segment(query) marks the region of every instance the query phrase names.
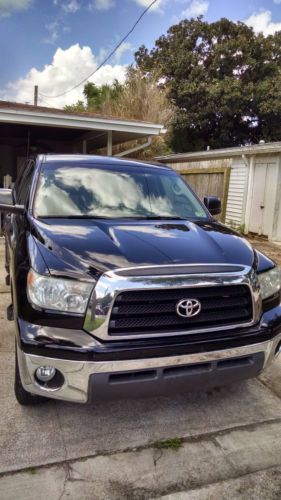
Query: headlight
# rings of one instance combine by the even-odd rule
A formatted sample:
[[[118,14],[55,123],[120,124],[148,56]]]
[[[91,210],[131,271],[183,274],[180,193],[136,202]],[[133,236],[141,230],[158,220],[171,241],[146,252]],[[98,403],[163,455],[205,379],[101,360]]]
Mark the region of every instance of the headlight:
[[[40,275],[31,269],[28,274],[27,287],[28,298],[31,303],[41,308],[66,312],[82,314],[85,312],[90,294],[93,288],[93,285],[88,283],[71,280],[63,279]]]
[[[280,291],[281,287],[281,273],[280,268],[276,267],[274,267],[274,268],[268,271],[258,274],[258,280],[260,285],[261,291],[261,295],[263,300],[275,294]]]

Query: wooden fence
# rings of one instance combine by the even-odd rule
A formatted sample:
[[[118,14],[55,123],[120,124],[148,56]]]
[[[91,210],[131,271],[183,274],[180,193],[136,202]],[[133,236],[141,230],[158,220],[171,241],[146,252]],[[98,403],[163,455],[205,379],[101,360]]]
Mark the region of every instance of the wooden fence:
[[[227,201],[229,186],[231,167],[212,167],[210,168],[200,168],[178,169],[178,171],[197,194],[202,201],[205,196],[211,195],[220,197],[222,202],[222,212],[218,219],[224,222],[225,220]]]

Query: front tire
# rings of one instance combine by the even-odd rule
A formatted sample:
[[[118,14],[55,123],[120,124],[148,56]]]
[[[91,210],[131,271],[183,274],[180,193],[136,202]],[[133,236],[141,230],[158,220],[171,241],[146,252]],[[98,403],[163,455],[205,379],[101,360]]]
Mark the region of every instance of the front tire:
[[[18,363],[17,353],[17,349],[16,347],[15,354],[15,377],[14,388],[15,396],[19,404],[25,406],[35,405],[47,402],[48,398],[43,397],[36,395],[34,395],[25,390],[23,386],[21,381]]]

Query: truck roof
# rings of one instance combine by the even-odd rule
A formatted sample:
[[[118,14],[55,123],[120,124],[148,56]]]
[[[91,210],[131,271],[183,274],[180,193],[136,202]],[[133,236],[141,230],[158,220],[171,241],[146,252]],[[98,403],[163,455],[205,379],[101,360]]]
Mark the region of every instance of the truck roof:
[[[110,165],[115,166],[113,165],[119,166],[123,165],[129,167],[145,167],[158,168],[172,170],[170,167],[161,163],[153,162],[141,161],[130,159],[124,159],[116,157],[101,156],[95,155],[69,154],[47,154],[45,155],[39,155],[39,159],[40,159],[42,163],[64,163],[66,162],[71,163],[88,164],[92,163],[96,166],[100,166],[104,165],[108,166]]]

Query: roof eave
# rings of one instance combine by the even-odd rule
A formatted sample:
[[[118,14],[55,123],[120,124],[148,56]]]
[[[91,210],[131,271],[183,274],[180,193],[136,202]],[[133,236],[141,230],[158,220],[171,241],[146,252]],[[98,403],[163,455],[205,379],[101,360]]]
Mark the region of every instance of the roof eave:
[[[31,111],[27,110],[19,110],[0,108],[0,122],[5,123],[45,126],[86,130],[102,130],[106,131],[111,130],[121,132],[125,132],[146,135],[159,135],[163,129],[163,125],[150,123],[125,120],[111,118],[93,117],[70,114],[61,115],[53,113]]]
[[[156,157],[156,161],[161,161],[176,162],[198,160],[218,159],[222,159],[241,156],[244,155],[253,155],[264,154],[281,153],[281,142],[275,142],[262,145],[245,146],[232,148],[226,148],[214,150],[205,151],[188,153],[182,153]]]

